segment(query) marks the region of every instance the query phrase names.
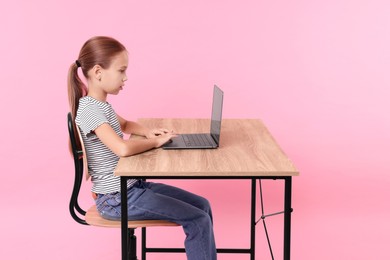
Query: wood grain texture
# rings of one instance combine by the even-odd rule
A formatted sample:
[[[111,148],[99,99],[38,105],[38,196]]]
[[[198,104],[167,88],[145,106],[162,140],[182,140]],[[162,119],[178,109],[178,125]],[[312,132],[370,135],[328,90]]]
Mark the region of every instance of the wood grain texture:
[[[114,173],[119,176],[135,176],[139,177],[146,176],[174,176],[219,177],[228,176],[232,177],[267,176],[298,176],[298,172],[292,163],[276,142],[262,122],[257,119],[223,119],[220,141],[220,147],[216,149],[184,150],[172,150],[154,149],[134,156],[121,158]],[[173,130],[178,133],[205,133],[209,132],[210,124],[210,120],[204,119],[140,119],[138,122],[150,128],[158,128],[162,127]]]

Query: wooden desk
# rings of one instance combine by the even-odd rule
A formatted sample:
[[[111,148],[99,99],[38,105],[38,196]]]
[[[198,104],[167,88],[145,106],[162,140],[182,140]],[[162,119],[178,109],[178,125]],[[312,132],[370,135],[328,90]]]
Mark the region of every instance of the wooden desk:
[[[290,259],[291,215],[291,196],[292,176],[299,176],[298,172],[292,163],[276,142],[262,122],[256,119],[223,119],[221,128],[220,145],[219,149],[193,150],[171,150],[155,149],[135,156],[120,158],[114,175],[121,176],[122,202],[127,202],[126,191],[126,184],[127,178],[164,179],[248,179],[252,180],[251,213],[251,244],[250,249],[218,249],[218,252],[233,253],[251,253],[251,259],[255,260],[256,188],[256,179],[285,179],[284,224],[284,259]],[[210,120],[204,119],[140,119],[139,123],[150,128],[157,128],[162,127],[174,130],[179,133],[192,133],[209,132]],[[122,259],[124,260],[127,249],[127,214],[122,214]],[[122,203],[122,213],[127,213],[127,203]]]

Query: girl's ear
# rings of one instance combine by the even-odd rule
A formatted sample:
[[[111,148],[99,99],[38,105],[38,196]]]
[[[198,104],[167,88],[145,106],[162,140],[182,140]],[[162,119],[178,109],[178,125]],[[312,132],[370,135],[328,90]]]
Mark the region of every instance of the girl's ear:
[[[93,75],[90,75],[99,81],[101,80],[102,74],[102,67],[100,65],[96,65],[92,68],[91,72],[92,72],[91,74]]]

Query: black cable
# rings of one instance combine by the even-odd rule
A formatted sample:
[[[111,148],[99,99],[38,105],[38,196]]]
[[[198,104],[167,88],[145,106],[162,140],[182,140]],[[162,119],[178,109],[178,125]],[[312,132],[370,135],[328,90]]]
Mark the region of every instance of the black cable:
[[[266,226],[265,219],[267,216],[264,215],[264,207],[262,191],[262,186],[261,179],[259,179],[260,195],[260,199],[262,215],[261,218],[263,220],[263,224],[265,231],[266,236],[272,259],[273,260],[274,260],[274,258],[271,243],[269,238],[268,231]],[[255,223],[257,224],[259,221],[259,220]],[[272,214],[270,215],[274,215],[276,214]],[[275,213],[278,214],[280,213]],[[269,214],[268,216],[270,216]]]

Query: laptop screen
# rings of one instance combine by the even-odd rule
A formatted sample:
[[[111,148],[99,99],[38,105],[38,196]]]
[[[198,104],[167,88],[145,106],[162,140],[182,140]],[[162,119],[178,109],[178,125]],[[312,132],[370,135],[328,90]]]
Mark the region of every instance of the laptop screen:
[[[210,132],[216,143],[219,144],[220,135],[221,127],[222,114],[223,98],[223,91],[215,85],[214,86],[214,90],[212,108],[211,123],[211,127]]]

